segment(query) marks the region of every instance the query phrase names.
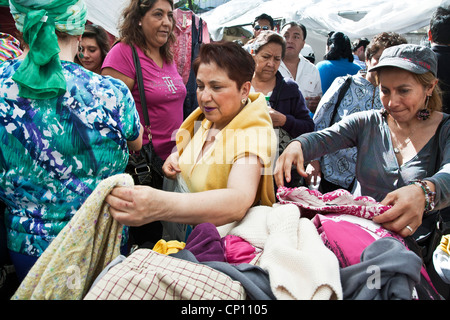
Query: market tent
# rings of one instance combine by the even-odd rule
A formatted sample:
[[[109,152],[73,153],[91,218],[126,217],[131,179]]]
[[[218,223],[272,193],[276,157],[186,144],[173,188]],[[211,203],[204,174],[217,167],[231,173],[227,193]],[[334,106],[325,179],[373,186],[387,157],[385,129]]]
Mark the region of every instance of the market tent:
[[[433,11],[440,5],[450,5],[450,0],[431,0],[427,1],[417,0],[374,0],[370,1],[348,0],[255,0],[251,1],[243,0],[232,0],[208,12],[202,14],[202,19],[207,20],[212,39],[217,40],[221,39],[224,28],[251,23],[255,17],[265,12],[275,18],[282,18],[286,21],[294,20],[303,23],[308,29],[313,30],[317,33],[325,35],[331,30],[345,32],[350,38],[371,37],[383,31],[392,31],[404,34],[417,30],[428,25]]]

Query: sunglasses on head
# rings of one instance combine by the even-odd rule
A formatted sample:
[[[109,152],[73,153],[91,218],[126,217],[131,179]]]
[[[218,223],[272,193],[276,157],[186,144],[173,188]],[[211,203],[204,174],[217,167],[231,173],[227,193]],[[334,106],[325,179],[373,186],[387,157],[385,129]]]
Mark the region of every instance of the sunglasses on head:
[[[260,25],[256,25],[254,28],[254,30],[259,31],[260,29],[265,30],[269,30],[269,28],[270,27],[266,26],[261,27]]]

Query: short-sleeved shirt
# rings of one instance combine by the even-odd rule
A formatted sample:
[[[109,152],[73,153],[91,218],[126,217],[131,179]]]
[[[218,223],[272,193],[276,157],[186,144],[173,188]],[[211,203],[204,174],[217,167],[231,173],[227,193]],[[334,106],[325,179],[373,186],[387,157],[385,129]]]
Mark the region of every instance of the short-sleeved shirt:
[[[285,77],[289,77],[294,79],[297,83],[303,96],[308,97],[322,96],[322,91],[320,75],[317,67],[301,55],[299,55],[300,61],[298,65],[295,79],[286,66],[282,61],[280,65],[279,72]]]
[[[336,78],[342,76],[351,75],[355,75],[362,68],[355,63],[351,62],[347,59],[343,58],[338,60],[325,60],[321,61],[317,64],[317,68],[319,71],[321,82],[321,86],[324,95],[328,89]]]
[[[100,76],[72,62],[62,62],[63,72],[66,79],[67,88],[65,94],[56,98],[41,100],[24,99],[18,96],[19,87],[11,78],[23,61],[15,59],[7,61],[0,65],[0,198],[7,206],[5,218],[8,237],[8,248],[13,251],[33,256],[39,256],[68,222],[95,188],[100,181],[112,175],[124,172],[128,159],[127,140],[132,141],[138,139],[140,128],[139,117],[130,91],[122,81],[109,77]]]
[[[186,88],[180,75],[174,63],[168,63],[165,61],[162,68],[157,65],[153,60],[145,55],[139,47],[136,47],[141,66],[146,100],[151,128],[152,140],[156,152],[162,159],[166,159],[170,154],[176,150],[175,145],[175,135],[183,120],[183,105],[186,94]],[[136,74],[131,47],[125,43],[119,42],[109,52],[104,61],[102,68],[110,67],[132,79],[136,79]],[[137,82],[135,80],[135,85],[131,91],[136,103],[136,106],[140,116],[142,125],[145,125]],[[144,132],[143,143],[149,143],[148,134]]]

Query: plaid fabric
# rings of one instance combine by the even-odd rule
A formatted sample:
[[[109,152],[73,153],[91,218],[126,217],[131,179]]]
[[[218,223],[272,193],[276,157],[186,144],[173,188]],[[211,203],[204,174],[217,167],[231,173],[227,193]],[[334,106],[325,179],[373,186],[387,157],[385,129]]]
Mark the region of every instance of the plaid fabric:
[[[228,276],[210,267],[165,255],[160,254],[148,249],[139,249],[118,265],[110,269],[91,289],[85,297],[86,300],[136,300],[140,299],[151,300],[242,300],[246,298],[244,287],[238,282],[233,280]]]

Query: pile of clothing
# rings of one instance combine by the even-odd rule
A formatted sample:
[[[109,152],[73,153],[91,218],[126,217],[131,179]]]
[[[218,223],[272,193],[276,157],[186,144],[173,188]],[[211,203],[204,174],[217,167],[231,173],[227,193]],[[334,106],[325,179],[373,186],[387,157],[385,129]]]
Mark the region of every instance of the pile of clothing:
[[[334,300],[349,299],[380,300],[441,299],[428,278],[421,259],[409,249],[402,238],[374,223],[371,218],[389,209],[367,197],[355,197],[343,189],[324,195],[306,188],[280,188],[277,195],[279,202],[271,207],[259,206],[251,208],[241,221],[216,228],[210,223],[199,224],[193,230],[185,242],[160,240],[153,249],[137,249],[127,256],[120,255],[121,228],[111,217],[103,200],[115,185],[133,185],[129,175],[118,175],[102,181],[70,223],[44,253],[27,276],[13,298],[20,299],[197,299],[316,300]]]

